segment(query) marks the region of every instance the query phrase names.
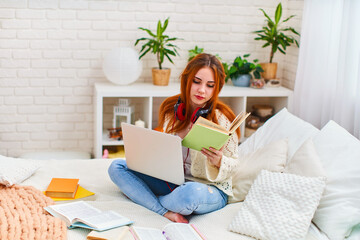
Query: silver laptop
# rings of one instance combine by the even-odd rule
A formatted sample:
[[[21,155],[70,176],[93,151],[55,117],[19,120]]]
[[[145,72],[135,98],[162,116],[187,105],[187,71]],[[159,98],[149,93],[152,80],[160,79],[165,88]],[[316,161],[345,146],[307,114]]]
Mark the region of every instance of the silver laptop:
[[[129,169],[163,180],[179,185],[184,184],[184,174],[182,152],[181,139],[180,137],[168,134],[145,128],[139,127],[125,123],[121,123],[122,128],[126,162]]]

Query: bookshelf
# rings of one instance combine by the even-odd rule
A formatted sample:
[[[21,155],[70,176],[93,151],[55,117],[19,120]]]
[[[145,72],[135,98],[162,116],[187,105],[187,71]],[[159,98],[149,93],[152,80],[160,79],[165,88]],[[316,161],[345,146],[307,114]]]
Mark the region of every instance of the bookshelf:
[[[94,154],[95,158],[101,158],[105,146],[119,146],[123,145],[123,141],[112,140],[108,138],[108,133],[107,129],[112,127],[112,110],[114,105],[117,104],[119,98],[126,98],[130,100],[135,109],[133,122],[139,119],[145,122],[145,127],[152,129],[157,126],[158,110],[161,103],[165,98],[180,93],[180,85],[177,81],[176,83],[171,83],[167,86],[156,86],[151,83],[136,83],[129,85],[122,86],[109,83],[95,83],[94,91],[94,123],[95,127],[94,136]],[[285,107],[291,109],[292,98],[293,92],[289,89],[283,87],[279,87],[259,89],[244,87],[237,87],[230,85],[225,85],[220,94],[220,99],[229,105],[236,115],[242,111],[251,111],[251,106],[255,104],[268,104],[273,106],[275,113]],[[244,133],[244,123],[241,127],[242,138]]]

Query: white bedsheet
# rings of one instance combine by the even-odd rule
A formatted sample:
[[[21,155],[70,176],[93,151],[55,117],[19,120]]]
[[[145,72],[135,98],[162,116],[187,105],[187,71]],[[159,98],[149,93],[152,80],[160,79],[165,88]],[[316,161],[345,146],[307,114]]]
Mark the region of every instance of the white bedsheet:
[[[125,197],[113,183],[108,176],[107,171],[108,167],[112,160],[104,159],[94,159],[90,160],[41,160],[42,167],[31,177],[23,182],[22,185],[30,185],[35,187],[40,190],[44,191],[53,177],[75,178],[80,178],[79,184],[85,188],[95,193],[95,195],[84,199],[94,206],[102,210],[113,210],[134,221],[134,226],[151,227],[160,229],[170,221],[163,217],[145,208],[134,203]],[[189,219],[191,223],[195,224],[208,240],[220,240],[224,239],[245,240],[254,240],[252,238],[227,231],[227,227],[235,215],[241,203],[228,204],[225,208],[208,214],[193,216]],[[77,229],[68,230],[68,240],[85,240],[89,230],[77,228]],[[328,240],[328,238],[313,225],[311,225],[306,240]]]

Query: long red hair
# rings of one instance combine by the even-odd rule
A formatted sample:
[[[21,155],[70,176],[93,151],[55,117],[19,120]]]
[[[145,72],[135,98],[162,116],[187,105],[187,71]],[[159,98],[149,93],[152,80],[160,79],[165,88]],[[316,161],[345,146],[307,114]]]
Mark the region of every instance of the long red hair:
[[[193,58],[187,65],[181,75],[181,79],[180,94],[166,98],[160,106],[159,115],[159,128],[162,129],[166,120],[170,123],[166,126],[165,132],[170,133],[178,132],[186,128],[190,122],[192,112],[188,112],[191,108],[190,103],[190,89],[196,74],[201,68],[208,67],[213,71],[215,84],[213,95],[209,101],[206,103],[205,108],[213,107],[207,116],[208,119],[216,123],[218,123],[215,113],[215,109],[219,109],[231,122],[235,119],[235,115],[229,106],[219,100],[218,96],[225,82],[225,74],[224,69],[220,61],[213,55],[202,53]],[[176,120],[174,110],[174,106],[177,102],[180,95],[181,100],[185,105],[185,120],[183,121]],[[237,128],[236,132],[239,138],[241,132]]]

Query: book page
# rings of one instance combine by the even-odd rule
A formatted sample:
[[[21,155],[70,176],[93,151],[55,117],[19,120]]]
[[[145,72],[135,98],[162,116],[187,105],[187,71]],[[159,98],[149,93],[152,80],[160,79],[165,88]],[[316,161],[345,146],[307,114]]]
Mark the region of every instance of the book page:
[[[231,133],[234,133],[235,131],[242,123],[251,113],[247,113],[247,114],[243,112],[241,112],[234,120],[231,125],[229,129],[230,134]]]
[[[209,121],[209,120],[202,117],[199,117],[197,121],[194,123],[196,124],[211,128],[226,133],[228,132],[225,128],[211,121]]]
[[[165,236],[163,235],[161,230],[152,228],[134,227],[133,228],[133,229],[135,233],[140,240],[167,240]]]
[[[203,240],[203,238],[199,236],[199,235],[190,224],[174,223],[170,223],[165,226],[163,230],[164,230],[164,235],[168,238],[166,239],[175,240]]]
[[[76,221],[77,220],[95,228],[99,229],[99,230],[112,228],[117,226],[129,224],[131,222],[128,218],[124,217],[117,213],[113,211],[104,211],[106,212],[97,213],[97,214],[80,218],[76,218]]]
[[[77,201],[79,202],[75,202],[63,204],[49,206],[49,208],[53,209],[53,210],[69,219],[71,221],[72,221],[76,218],[81,218],[96,215],[101,212],[101,211],[82,201]]]

